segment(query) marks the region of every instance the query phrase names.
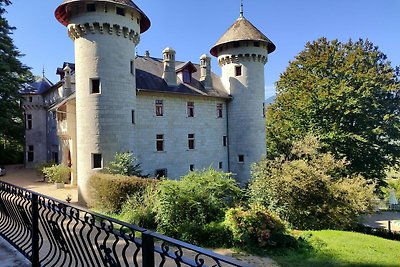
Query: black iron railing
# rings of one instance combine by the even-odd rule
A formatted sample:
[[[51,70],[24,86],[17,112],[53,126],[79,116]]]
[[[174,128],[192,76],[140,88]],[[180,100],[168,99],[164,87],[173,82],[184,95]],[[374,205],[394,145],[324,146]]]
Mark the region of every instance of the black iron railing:
[[[202,248],[158,234],[140,227],[122,222],[40,194],[0,181],[0,235],[32,262],[32,266],[107,266],[111,267],[126,266],[250,266],[232,258],[223,256]]]

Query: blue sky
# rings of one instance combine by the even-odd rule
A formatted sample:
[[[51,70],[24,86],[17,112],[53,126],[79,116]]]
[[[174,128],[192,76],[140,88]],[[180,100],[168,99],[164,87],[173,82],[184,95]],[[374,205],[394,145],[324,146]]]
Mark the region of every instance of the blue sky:
[[[271,54],[265,69],[266,77],[266,97],[274,95],[274,84],[279,78],[280,73],[284,72],[289,62],[303,49],[306,42],[315,40],[323,36],[345,42],[350,39],[367,38],[380,48],[388,57],[393,66],[400,65],[400,0],[337,0],[333,1],[313,0],[244,0],[244,16],[277,45],[276,51]],[[141,36],[141,42],[137,49],[140,56],[148,49],[153,57],[161,57],[163,49],[168,46],[173,47],[177,52],[177,60],[198,62],[201,54],[207,53],[218,39],[239,16],[240,0],[203,0],[199,1],[177,0],[133,0],[145,12],[152,22],[151,28]],[[63,1],[59,0],[37,0],[33,1],[13,0],[13,4],[7,8],[9,23],[17,28],[12,37],[19,50],[26,55],[20,60],[30,67],[35,75],[40,75],[44,65],[46,76],[55,83],[58,78],[54,71],[65,61],[74,62],[73,42],[67,37],[66,29],[54,17],[54,10]],[[221,73],[213,57],[213,72]]]

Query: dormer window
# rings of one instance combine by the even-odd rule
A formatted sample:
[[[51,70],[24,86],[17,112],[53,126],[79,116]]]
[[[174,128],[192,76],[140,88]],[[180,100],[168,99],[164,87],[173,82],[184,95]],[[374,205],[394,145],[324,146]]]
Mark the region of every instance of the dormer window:
[[[186,83],[191,83],[191,73],[187,70],[185,70],[182,72],[183,76],[183,82]]]
[[[197,72],[197,70],[193,63],[191,63],[190,61],[177,66],[176,71],[176,72],[178,76],[182,82],[188,84],[192,83],[192,73]]]

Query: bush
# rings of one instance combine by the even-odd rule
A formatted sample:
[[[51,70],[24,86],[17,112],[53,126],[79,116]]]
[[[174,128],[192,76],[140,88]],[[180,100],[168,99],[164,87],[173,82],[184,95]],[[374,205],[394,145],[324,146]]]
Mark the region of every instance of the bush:
[[[92,175],[90,179],[91,189],[91,193],[90,191],[92,202],[88,204],[94,208],[106,213],[116,213],[121,211],[122,203],[126,201],[129,195],[133,195],[139,192],[141,193],[148,185],[153,185],[159,181],[153,179],[139,178],[139,177],[105,174],[101,173],[97,173]]]
[[[259,205],[254,205],[250,207],[251,208],[246,210],[241,207],[233,208],[229,209],[226,213],[224,223],[232,233],[233,242],[238,245],[244,245],[252,247],[259,247],[264,248],[268,246],[273,246],[288,245],[280,241],[284,239],[284,234],[287,230],[287,226],[285,222],[280,219],[276,214]]]
[[[42,170],[43,173],[48,180],[48,182],[55,183],[64,183],[68,181],[69,177],[71,171],[70,168],[62,164],[58,165],[53,165],[50,167],[43,167]]]
[[[43,171],[44,168],[53,166],[54,165],[58,165],[54,162],[45,162],[40,164],[35,168],[38,174],[38,175],[45,176],[45,173]]]
[[[191,172],[182,178],[181,181],[163,180],[159,186],[159,195],[156,207],[156,218],[158,225],[157,230],[167,235],[183,239],[186,241],[192,241],[187,236],[202,232],[204,226],[214,222],[221,222],[224,216],[225,210],[234,205],[242,193],[236,182],[229,173],[219,172],[210,168],[206,170]]]
[[[156,227],[154,207],[158,192],[157,184],[148,184],[143,191],[138,191],[133,194],[128,196],[127,200],[122,204],[121,213],[119,216],[120,219],[126,222],[137,225],[144,228],[151,229],[156,229]]]
[[[283,219],[289,222],[296,229],[345,229],[353,224],[359,214],[372,210],[373,205],[375,184],[369,182],[360,176],[345,176],[343,171],[348,163],[345,159],[337,160],[329,153],[319,153],[319,141],[314,137],[306,137],[305,139],[295,144],[290,158],[279,157],[272,160],[264,160],[255,165],[252,173],[253,179],[249,187],[251,202],[260,204],[275,212]]]
[[[142,174],[141,165],[140,163],[136,163],[137,159],[134,156],[132,152],[126,152],[124,153],[116,153],[114,157],[114,161],[109,162],[109,164],[105,167],[105,171],[110,174],[114,174],[128,176],[146,177],[149,175],[144,175]]]

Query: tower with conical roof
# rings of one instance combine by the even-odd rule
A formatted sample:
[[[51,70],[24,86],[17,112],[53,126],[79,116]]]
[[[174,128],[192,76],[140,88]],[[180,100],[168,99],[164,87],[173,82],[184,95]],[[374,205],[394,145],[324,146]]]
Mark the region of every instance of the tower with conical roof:
[[[135,141],[134,124],[130,123],[136,106],[136,86],[134,61],[135,55],[135,48],[140,39],[140,34],[146,31],[150,26],[150,21],[141,9],[130,0],[65,0],[55,11],[56,19],[68,28],[68,35],[74,41],[75,51],[76,91],[76,126],[77,168],[79,199],[84,203],[89,199],[88,192],[88,178],[95,172],[99,170],[109,161],[113,159],[115,152],[133,151]]]
[[[250,172],[251,164],[259,161],[266,152],[265,112],[264,111],[265,88],[264,73],[264,67],[268,59],[268,54],[275,50],[275,45],[261,32],[243,16],[243,5],[241,5],[240,17],[234,23],[223,35],[212,48],[210,52],[213,56],[217,57],[219,66],[222,68],[222,81],[229,94],[232,96],[232,100],[227,104],[228,114],[229,171],[236,174],[237,179],[243,186],[250,178]]]

